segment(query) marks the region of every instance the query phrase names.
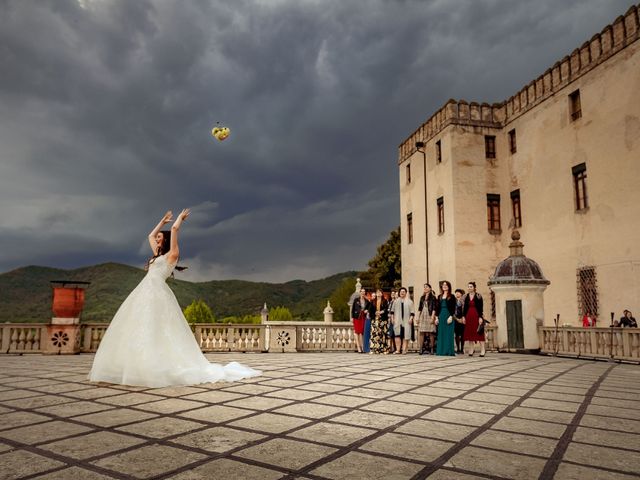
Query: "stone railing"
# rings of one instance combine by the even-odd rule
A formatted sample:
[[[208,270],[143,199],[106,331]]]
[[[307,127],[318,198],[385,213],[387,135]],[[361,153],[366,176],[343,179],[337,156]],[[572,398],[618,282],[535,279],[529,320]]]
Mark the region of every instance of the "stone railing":
[[[81,331],[80,336],[81,340],[80,349],[81,352],[93,352],[97,351],[99,345],[106,331],[109,324],[107,323],[89,323],[85,324],[81,324],[80,329]]]
[[[351,322],[268,322],[264,324],[193,324],[192,330],[202,352],[310,352],[356,351],[355,337]],[[0,345],[4,354],[43,353],[48,333],[47,324],[21,323],[0,323]],[[85,323],[80,325],[79,351],[85,353],[96,352],[108,326],[108,323]],[[494,339],[496,326],[489,326],[486,331],[487,337],[487,350],[496,350]],[[417,342],[413,341],[409,344],[410,351],[418,351]]]
[[[0,325],[0,343],[1,349],[0,353],[7,354],[36,353],[41,353],[43,350],[43,344],[47,334],[47,328],[45,324],[19,323],[6,323]]]
[[[192,328],[197,341],[200,347],[203,352],[262,352],[267,350],[267,346],[265,341],[267,328],[265,325],[253,324],[195,324]]]
[[[583,358],[608,359],[640,362],[640,328],[621,328],[617,327],[607,328],[557,327],[543,326],[539,330],[541,353],[564,356],[573,356]]]

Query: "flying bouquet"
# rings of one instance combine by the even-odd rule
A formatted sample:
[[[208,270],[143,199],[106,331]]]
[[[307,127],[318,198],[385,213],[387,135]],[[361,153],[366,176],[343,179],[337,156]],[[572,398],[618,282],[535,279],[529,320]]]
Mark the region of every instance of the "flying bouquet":
[[[230,129],[227,127],[216,125],[217,126],[212,129],[212,134],[214,138],[215,138],[219,141],[223,141],[230,136]]]

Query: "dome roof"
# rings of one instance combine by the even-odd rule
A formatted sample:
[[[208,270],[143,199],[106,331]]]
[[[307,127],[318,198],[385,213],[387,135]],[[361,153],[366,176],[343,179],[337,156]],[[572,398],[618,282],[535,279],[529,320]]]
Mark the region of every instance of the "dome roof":
[[[539,265],[533,260],[523,255],[523,243],[520,242],[520,233],[515,229],[512,234],[512,242],[510,246],[511,255],[497,265],[494,274],[490,277],[488,285],[509,284],[547,285],[551,282],[545,278]]]

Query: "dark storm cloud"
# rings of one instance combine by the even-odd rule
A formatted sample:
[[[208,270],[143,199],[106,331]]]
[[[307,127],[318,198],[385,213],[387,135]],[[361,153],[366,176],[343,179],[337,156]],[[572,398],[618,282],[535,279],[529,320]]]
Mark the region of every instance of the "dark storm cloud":
[[[165,210],[192,206],[195,212],[182,232],[184,262],[190,265],[186,279],[236,278],[273,281],[317,277],[349,269],[361,269],[398,222],[397,145],[451,97],[492,102],[506,99],[627,9],[630,2],[614,1],[383,1],[248,0],[229,2],[204,1],[0,0],[0,255],[0,271],[34,263],[69,267],[109,260],[141,265],[147,252],[146,235]],[[219,121],[232,127],[232,136],[222,144],[213,140],[208,131]]]

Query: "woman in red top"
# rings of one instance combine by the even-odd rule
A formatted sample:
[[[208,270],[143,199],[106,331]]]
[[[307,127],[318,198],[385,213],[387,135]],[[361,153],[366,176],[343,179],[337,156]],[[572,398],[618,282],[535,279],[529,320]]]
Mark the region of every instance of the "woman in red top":
[[[469,352],[469,356],[473,356],[475,349],[475,342],[480,342],[480,354],[481,358],[485,356],[485,338],[484,331],[478,334],[478,326],[484,321],[483,312],[483,299],[476,291],[476,286],[475,282],[468,282],[468,293],[464,298],[463,313],[465,325],[463,336],[464,344],[464,350]]]
[[[583,327],[587,328],[591,327],[595,327],[595,317],[591,316],[590,312],[588,310],[583,317],[582,321],[583,323]]]

